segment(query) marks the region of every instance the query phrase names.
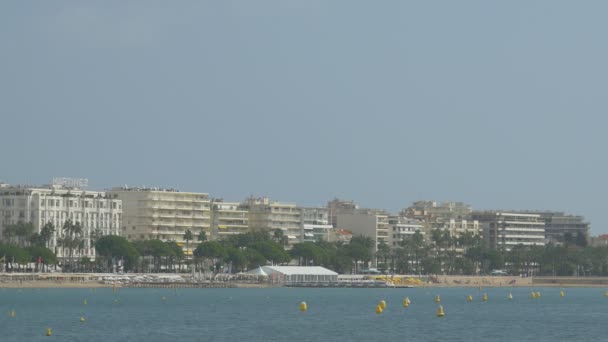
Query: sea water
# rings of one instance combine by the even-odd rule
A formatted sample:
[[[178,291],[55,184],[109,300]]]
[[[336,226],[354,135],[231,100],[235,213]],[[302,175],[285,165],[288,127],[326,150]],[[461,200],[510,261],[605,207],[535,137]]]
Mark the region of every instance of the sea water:
[[[313,289],[305,288],[216,289],[121,289],[91,289],[0,289],[0,341],[146,341],[150,342],[223,341],[430,341],[576,341],[607,340],[608,302],[603,288],[565,288],[565,297],[560,297],[558,288],[533,288],[541,293],[541,299],[530,299],[530,288],[423,288],[401,289]],[[440,295],[446,315],[442,319],[437,317],[436,295]],[[375,307],[381,299],[388,302],[383,314],[376,314]],[[308,303],[308,311],[300,312],[298,308],[301,301]],[[402,302],[406,295],[411,301],[410,307],[404,308]],[[44,336],[47,328],[52,328],[52,337]],[[482,293],[488,293],[488,302],[482,302]],[[466,298],[470,293],[475,301],[468,303]],[[506,299],[511,292],[514,300]]]

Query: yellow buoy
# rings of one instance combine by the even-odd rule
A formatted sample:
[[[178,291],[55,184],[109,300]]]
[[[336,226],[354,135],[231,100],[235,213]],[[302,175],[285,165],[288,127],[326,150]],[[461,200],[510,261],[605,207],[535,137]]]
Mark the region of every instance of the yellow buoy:
[[[509,293],[507,297],[508,300],[512,300],[513,298],[512,293]]]
[[[488,297],[486,293],[485,292],[482,296],[482,301],[484,301],[484,302],[488,300]]]
[[[444,317],[445,315],[444,309],[443,306],[440,305],[438,308],[437,312],[437,316],[440,317]]]
[[[376,307],[375,312],[378,314],[382,314],[383,310],[380,304],[379,303]]]
[[[536,298],[541,298],[541,293],[540,292],[536,292]]]
[[[15,311],[13,310],[11,310],[9,314],[10,316],[11,317],[15,317]]]
[[[80,322],[84,322],[87,320],[85,318],[81,316],[80,318]]]
[[[532,291],[530,294],[530,298],[533,299],[537,298],[536,297],[536,293]]]
[[[604,294],[605,297],[608,297],[608,291],[605,291]]]
[[[439,295],[436,295],[435,300],[436,303],[439,303],[441,300]]]
[[[303,301],[299,305],[299,310],[303,312],[307,311],[307,303]]]
[[[89,304],[88,303],[87,299],[84,299],[83,304],[85,305]]]
[[[403,307],[409,307],[410,303],[410,301],[408,297],[405,297],[403,301]]]
[[[383,311],[386,307],[386,305],[387,305],[385,300],[381,300],[378,305],[381,306],[381,307]]]
[[[46,331],[46,336],[51,336],[52,334],[52,330],[51,328],[47,328]]]
[[[473,300],[473,296],[472,295],[468,295],[467,297],[467,301],[470,302],[474,301]]]
[[[562,291],[564,290],[560,291],[560,297],[564,297],[565,295],[564,291]]]

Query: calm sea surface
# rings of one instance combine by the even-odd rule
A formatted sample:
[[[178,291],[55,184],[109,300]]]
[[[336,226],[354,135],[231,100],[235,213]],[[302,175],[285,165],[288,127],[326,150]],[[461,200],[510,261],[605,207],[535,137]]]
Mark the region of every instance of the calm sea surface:
[[[304,289],[273,288],[269,289],[130,289],[122,289],[115,293],[110,289],[0,289],[0,341],[180,341],[435,341],[608,341],[608,301],[602,288],[565,289],[566,297],[560,298],[558,288],[534,288],[543,295],[540,299],[530,300],[528,288],[490,288],[482,290],[454,288],[444,289]],[[436,318],[437,305],[434,301],[435,294],[440,295],[446,314],[444,318]],[[375,314],[375,305],[383,298],[388,304],[383,314]],[[307,301],[308,311],[304,313],[298,311],[298,303]],[[403,308],[401,302],[407,295],[411,301],[410,308]],[[488,293],[489,302],[481,302],[482,292]],[[474,295],[474,302],[468,304],[465,297],[469,294]],[[44,336],[48,326],[54,331],[51,337]],[[513,295],[512,302],[505,299],[510,291]],[[81,316],[87,320],[83,324],[79,321]],[[16,317],[9,317],[12,309]]]

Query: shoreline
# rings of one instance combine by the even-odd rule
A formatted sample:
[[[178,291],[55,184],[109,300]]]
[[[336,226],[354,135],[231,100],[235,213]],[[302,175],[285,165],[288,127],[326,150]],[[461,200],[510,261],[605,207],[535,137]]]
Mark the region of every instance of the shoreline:
[[[250,281],[243,279],[234,279],[227,281],[204,281],[194,280],[187,275],[173,274],[120,275],[108,274],[64,274],[60,273],[46,274],[6,274],[0,274],[0,288],[30,289],[35,288],[73,288],[77,289],[96,288],[268,288],[285,287],[284,284]],[[525,287],[532,288],[536,287],[591,288],[608,288],[608,277],[526,277],[504,276],[421,276],[416,278],[418,283],[411,287],[418,288],[458,288]],[[330,288],[359,288],[356,286],[333,286]],[[133,279],[134,278],[148,277],[143,281]],[[129,277],[134,277],[128,281],[123,280]],[[303,288],[296,285],[290,287]],[[404,288],[396,285],[394,288]],[[385,288],[393,288],[392,285]]]

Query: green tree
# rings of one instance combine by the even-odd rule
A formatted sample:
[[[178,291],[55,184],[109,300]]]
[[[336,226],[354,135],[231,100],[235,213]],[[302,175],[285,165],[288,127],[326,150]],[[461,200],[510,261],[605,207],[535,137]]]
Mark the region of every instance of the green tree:
[[[95,247],[97,255],[103,257],[106,262],[106,268],[108,271],[112,270],[119,260],[123,260],[124,264],[125,270],[134,270],[137,265],[137,260],[139,256],[138,252],[132,244],[124,238],[116,235],[107,235],[98,239],[95,244]]]
[[[202,229],[201,229],[197,237],[197,239],[199,242],[203,242],[207,241],[207,237],[206,232]]]
[[[230,264],[230,268],[232,272],[239,272],[244,271],[244,269],[248,264],[247,255],[240,249],[229,245],[225,247],[225,256],[224,261]]]
[[[223,259],[227,256],[223,245],[216,241],[207,241],[198,245],[194,252],[194,255],[204,260],[206,259],[211,260],[213,266],[217,264],[217,259]],[[216,268],[214,266],[213,269],[214,273],[216,272]]]
[[[389,246],[383,241],[382,242],[378,244],[377,249],[376,255],[378,262],[378,269],[383,273],[385,273],[388,269],[389,268],[388,261],[391,256],[391,251]]]
[[[36,264],[36,268],[41,267],[45,270],[48,270],[48,265],[53,265],[57,263],[57,259],[55,254],[49,249],[43,246],[37,245],[32,245],[27,249],[28,253],[31,257],[31,262],[34,262]]]

